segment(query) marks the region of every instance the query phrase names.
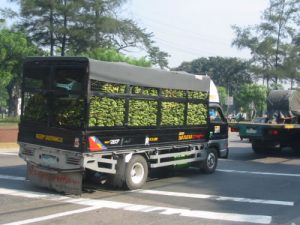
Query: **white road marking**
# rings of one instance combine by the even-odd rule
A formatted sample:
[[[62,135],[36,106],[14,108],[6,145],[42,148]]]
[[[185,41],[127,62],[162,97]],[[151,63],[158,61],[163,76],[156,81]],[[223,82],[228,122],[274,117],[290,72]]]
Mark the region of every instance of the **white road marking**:
[[[238,222],[245,222],[261,224],[270,224],[272,220],[272,216],[256,215],[252,215],[229,213],[224,213],[205,211],[176,208],[163,207],[147,205],[143,205],[111,201],[93,199],[77,198],[71,198],[66,196],[62,196],[58,195],[33,192],[0,188],[0,194],[10,195],[23,197],[44,199],[45,200],[52,200],[81,205],[90,206],[90,207],[81,210],[86,210],[90,211],[94,207],[95,209],[104,208],[124,210],[129,211],[149,213],[149,212],[156,213],[163,215],[176,215],[185,217],[218,220],[222,220]],[[41,217],[29,220],[18,221],[13,223],[9,223],[9,225],[24,224],[47,220],[54,219],[58,217],[70,215],[82,212],[79,210],[74,210],[72,211],[50,215],[46,217]]]
[[[266,172],[262,172],[256,171],[258,172],[250,171],[243,171],[233,170],[229,170],[217,169],[217,171],[231,173],[236,173],[247,174],[264,175],[282,176],[296,177],[300,177],[300,174],[296,174],[284,173],[276,173]]]
[[[167,196],[179,197],[183,197],[201,199],[205,199],[221,201],[226,201],[243,202],[247,203],[268,204],[277,205],[288,206],[294,206],[294,202],[286,201],[269,200],[261,199],[242,198],[238,197],[218,196],[215,195],[197,194],[186,193],[176,192],[159,191],[155,190],[135,190],[134,192],[146,194],[162,195]],[[23,177],[20,177],[4,175],[0,175],[0,179],[16,180],[20,181],[24,181],[27,180]]]
[[[7,195],[19,197],[23,197],[37,199],[50,200],[57,201],[61,201],[70,199],[70,197],[60,195],[56,194],[51,194],[38,192],[34,192],[21,190],[14,189],[0,188],[0,194],[5,195]]]
[[[24,177],[13,176],[7,175],[0,175],[0,179],[13,180],[24,181],[27,179]]]
[[[294,202],[285,201],[269,200],[261,199],[241,198],[237,197],[219,196],[214,195],[198,194],[184,193],[178,192],[156,191],[158,190],[144,190],[140,189],[142,190],[136,190],[131,192],[143,193],[144,194],[160,195],[176,197],[194,198],[199,199],[205,199],[221,201],[226,201],[243,202],[248,203],[267,204],[277,205],[288,206],[294,206]]]
[[[10,152],[2,152],[4,153],[0,153],[0,155],[5,155],[14,156],[18,156],[18,153]]]
[[[33,223],[49,220],[58,218],[60,217],[72,215],[85,212],[92,211],[100,208],[96,206],[92,206],[94,207],[91,207],[80,209],[64,212],[50,215],[41,217],[19,221],[14,222],[10,223],[2,224],[3,225],[21,225]]]

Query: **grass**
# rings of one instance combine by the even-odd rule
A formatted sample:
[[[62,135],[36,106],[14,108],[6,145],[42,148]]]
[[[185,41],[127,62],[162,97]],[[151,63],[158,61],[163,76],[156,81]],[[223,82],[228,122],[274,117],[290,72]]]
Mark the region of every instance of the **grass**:
[[[20,118],[13,118],[7,117],[9,118],[0,119],[0,128],[16,128],[18,127],[19,119]]]

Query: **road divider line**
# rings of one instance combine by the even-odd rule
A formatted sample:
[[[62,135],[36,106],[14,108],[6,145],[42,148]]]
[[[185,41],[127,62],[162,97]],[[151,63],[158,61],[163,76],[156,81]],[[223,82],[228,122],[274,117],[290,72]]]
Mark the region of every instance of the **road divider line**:
[[[49,194],[19,190],[11,189],[0,188],[0,194],[10,195],[24,197],[28,197],[37,198],[45,200],[51,200],[60,201],[65,203],[78,204],[78,205],[91,206],[81,210],[74,210],[67,212],[55,214],[44,217],[35,218],[27,220],[19,221],[11,223],[7,223],[6,225],[26,224],[47,220],[54,219],[59,217],[66,216],[86,211],[90,211],[94,209],[105,208],[114,209],[137,212],[152,213],[156,213],[162,215],[175,215],[184,217],[217,220],[240,222],[244,222],[262,224],[270,224],[272,221],[272,217],[263,215],[253,215],[230,213],[223,213],[217,212],[196,210],[177,208],[164,207],[148,205],[143,205],[112,201],[92,199],[80,198],[71,198],[71,197]]]
[[[252,171],[244,171],[232,170],[228,170],[218,169],[216,170],[220,172],[233,173],[250,174],[260,175],[264,175],[281,176],[298,177],[300,177],[300,174],[296,174],[282,173],[276,173],[264,172],[256,171],[258,172]]]
[[[196,194],[177,192],[160,191],[156,190],[134,190],[136,191],[131,191],[133,192],[145,194],[160,195],[176,197],[194,198],[197,199],[204,199],[222,201],[230,201],[247,203],[268,204],[275,205],[290,206],[294,206],[294,202],[284,201],[271,200],[259,199],[244,198],[236,197],[220,196],[212,195],[200,194]]]

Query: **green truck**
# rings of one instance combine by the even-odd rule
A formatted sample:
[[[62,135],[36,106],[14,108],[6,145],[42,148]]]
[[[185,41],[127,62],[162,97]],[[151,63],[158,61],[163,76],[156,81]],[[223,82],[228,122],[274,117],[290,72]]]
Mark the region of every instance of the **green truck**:
[[[300,151],[300,91],[294,90],[275,90],[271,91],[267,99],[267,116],[264,118],[260,118],[259,121],[230,123],[231,131],[239,132],[241,139],[248,138],[252,144],[252,148],[255,153],[264,153],[272,151],[279,151],[286,147],[291,148],[296,151]]]
[[[141,188],[146,181],[149,171],[155,168],[167,168],[185,164],[199,168],[207,173],[213,173],[217,166],[219,151],[214,147],[216,143],[209,143],[211,134],[211,124],[209,116],[209,102],[210,78],[205,76],[139,67],[122,63],[103,62],[82,57],[33,57],[26,60],[23,66],[22,107],[21,121],[19,127],[18,141],[20,145],[19,155],[27,162],[27,178],[34,184],[63,192],[81,194],[83,177],[88,174],[94,173],[103,175],[110,184],[117,187],[125,187],[129,189]],[[227,143],[222,140],[227,138],[227,123],[222,121],[213,123],[215,142],[223,141],[227,150]],[[224,129],[225,135],[221,135]],[[226,152],[221,153],[226,156]]]

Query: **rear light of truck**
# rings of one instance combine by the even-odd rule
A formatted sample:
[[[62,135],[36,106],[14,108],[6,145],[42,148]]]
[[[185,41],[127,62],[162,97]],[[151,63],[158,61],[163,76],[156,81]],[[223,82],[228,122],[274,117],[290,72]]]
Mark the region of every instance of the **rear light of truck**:
[[[232,127],[230,128],[231,132],[239,132],[239,129],[234,127]]]
[[[272,130],[274,129],[270,130],[269,129],[269,134],[273,136],[275,136],[279,134],[279,131],[277,130]]]
[[[91,152],[95,152],[105,150],[107,149],[105,145],[95,136],[90,136],[88,140],[89,142],[89,149]]]

